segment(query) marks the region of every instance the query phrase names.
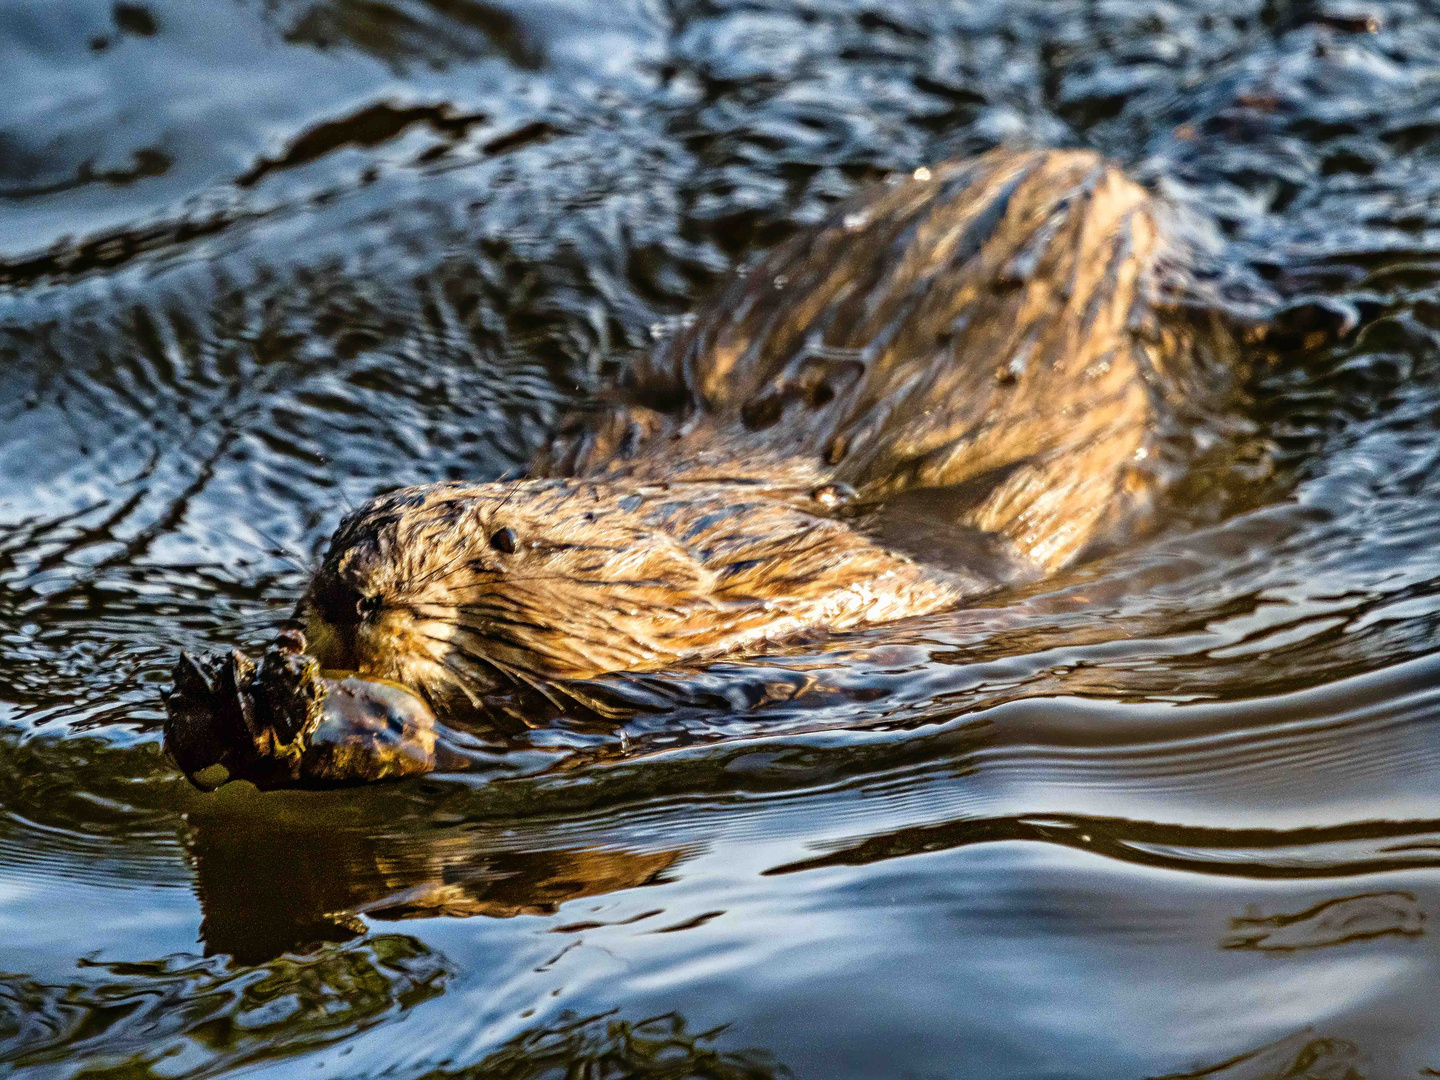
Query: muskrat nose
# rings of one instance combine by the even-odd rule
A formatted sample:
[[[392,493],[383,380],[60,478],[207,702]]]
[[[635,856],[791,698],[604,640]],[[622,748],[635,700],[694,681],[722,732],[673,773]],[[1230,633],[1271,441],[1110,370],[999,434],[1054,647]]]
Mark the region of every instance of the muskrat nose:
[[[323,573],[315,579],[311,592],[311,601],[314,609],[323,620],[333,625],[347,625],[360,623],[374,614],[380,606],[380,598],[363,592],[334,574]]]

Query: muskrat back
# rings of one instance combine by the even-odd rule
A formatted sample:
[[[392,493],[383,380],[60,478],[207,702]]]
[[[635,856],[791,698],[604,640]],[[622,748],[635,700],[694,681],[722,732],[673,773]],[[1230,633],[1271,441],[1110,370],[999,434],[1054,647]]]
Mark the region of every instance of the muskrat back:
[[[1179,469],[1167,441],[1185,416],[1214,403],[1238,368],[1233,336],[1215,310],[1195,303],[1187,234],[1173,212],[1091,151],[996,151],[975,160],[945,164],[844,208],[823,225],[778,248],[716,299],[687,330],[630,371],[627,400],[606,415],[582,415],[540,464],[551,474],[657,480],[742,478],[763,484],[844,485],[866,504],[917,489],[955,488],[948,509],[952,521],[1003,536],[1026,563],[1052,572],[1136,520]]]

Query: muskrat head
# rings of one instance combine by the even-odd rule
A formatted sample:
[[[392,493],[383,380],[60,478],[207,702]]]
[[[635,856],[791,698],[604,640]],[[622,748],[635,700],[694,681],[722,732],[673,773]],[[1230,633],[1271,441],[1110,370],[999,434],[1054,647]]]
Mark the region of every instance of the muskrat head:
[[[477,705],[489,690],[543,686],[625,668],[653,667],[681,655],[685,646],[666,638],[707,589],[709,575],[697,558],[642,506],[657,509],[657,501],[633,490],[572,480],[537,480],[474,485],[442,484],[403,489],[377,498],[344,519],[295,613],[320,664],[407,685],[444,710]]]
[[[625,480],[549,479],[475,485],[444,484],[405,489],[378,498],[344,519],[295,613],[320,664],[402,684],[418,692],[441,712],[480,706],[489,691],[536,690],[544,697],[574,699],[574,681],[620,671],[642,671],[705,659],[816,629],[832,630],[939,608],[978,590],[973,581],[922,569],[825,513],[829,502],[807,493],[724,480],[651,484]]]

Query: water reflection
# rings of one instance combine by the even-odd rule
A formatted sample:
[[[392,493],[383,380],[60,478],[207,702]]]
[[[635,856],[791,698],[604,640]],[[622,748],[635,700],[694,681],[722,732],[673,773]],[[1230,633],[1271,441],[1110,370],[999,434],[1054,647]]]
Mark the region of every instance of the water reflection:
[[[373,148],[399,137],[412,128],[428,127],[433,134],[452,144],[464,137],[472,127],[486,120],[484,114],[457,115],[448,105],[400,106],[381,101],[345,117],[324,121],[293,138],[280,155],[262,159],[235,180],[238,187],[252,187],[273,171],[302,167],[339,150]],[[442,155],[446,147],[433,143],[420,154],[423,159],[432,160]]]
[[[402,72],[409,63],[422,63],[438,68],[452,62],[463,62],[496,55],[521,68],[535,68],[543,64],[543,48],[523,21],[508,8],[479,0],[412,0],[405,2],[367,0],[263,0],[267,17],[274,20],[287,42],[322,49],[349,47],[383,60]]]
[[[793,1075],[787,1067],[776,1063],[772,1054],[761,1050],[721,1051],[712,1044],[726,1029],[722,1027],[691,1034],[683,1017],[673,1013],[632,1022],[608,1015],[573,1019],[552,1028],[536,1029],[515,1038],[477,1064],[460,1070],[434,1072],[435,1080],[448,1077],[478,1079],[499,1076],[512,1080],[546,1080],[552,1077],[623,1077],[629,1080],[779,1080]]]
[[[1364,1055],[1355,1045],[1345,1040],[1318,1037],[1312,1032],[1303,1032],[1210,1067],[1191,1072],[1169,1074],[1154,1080],[1192,1080],[1203,1077],[1213,1077],[1219,1080],[1365,1080],[1369,1072],[1363,1071]]]
[[[554,914],[564,902],[622,890],[663,884],[685,853],[679,850],[640,851],[612,848],[506,850],[485,834],[459,828],[362,829],[309,826],[295,819],[269,820],[260,815],[238,819],[191,814],[186,840],[202,911],[200,934],[207,954],[227,954],[244,963],[262,963],[286,951],[303,951],[318,942],[347,940],[365,932],[365,919],[382,922],[442,916],[456,918]]]
[[[450,962],[407,935],[379,934],[366,940],[278,958],[257,966],[238,966],[182,954],[139,963],[80,964],[81,977],[69,985],[47,985],[0,973],[0,1065],[17,1076],[49,1075],[77,1055],[84,1059],[87,1075],[184,1075],[202,1077],[313,1053],[404,1017],[410,1011],[442,994],[454,973]],[[759,1049],[727,1050],[717,1045],[727,1026],[694,1033],[677,1013],[632,1020],[613,1012],[591,1016],[560,1015],[553,1023],[525,1030],[468,1067],[435,1069],[426,1076],[463,1078],[622,1077],[635,1080],[776,1080],[793,1074]]]
[[[224,1070],[314,1051],[400,1017],[412,1008],[443,993],[453,971],[448,961],[411,937],[389,934],[300,956],[278,957],[258,967],[232,967],[222,961],[179,954],[148,962],[95,964],[80,961],[81,977],[69,985],[43,985],[20,977],[0,975],[0,1064],[21,1073],[82,1059],[90,1070],[140,1075],[166,1074],[180,1066],[190,1075],[210,1075]]]
[[[1425,914],[1412,893],[1395,891],[1340,897],[1328,900],[1297,913],[1266,916],[1255,914],[1231,919],[1231,932],[1220,942],[1223,948],[1284,952],[1338,945],[1390,935],[1418,937],[1424,933]]]
[[[1142,865],[1237,877],[1264,878],[1344,877],[1386,870],[1440,868],[1440,822],[1362,823],[1288,831],[1265,829],[1221,829],[1083,816],[1048,815],[956,821],[871,837],[820,856],[774,867],[765,873],[777,875],[842,865],[865,865],[873,862],[984,843],[1024,841],[1058,844]],[[1379,918],[1382,924],[1371,931],[1355,930],[1355,939],[1387,933],[1419,933],[1419,912],[1378,914],[1360,898],[1339,911],[1313,910],[1275,921],[1260,918],[1257,925],[1288,926],[1292,922],[1316,919],[1323,924],[1297,928],[1296,933],[1324,934],[1325,916],[1338,919]],[[1250,947],[1262,947],[1264,936],[1240,938]],[[1236,931],[1249,923],[1236,919]]]

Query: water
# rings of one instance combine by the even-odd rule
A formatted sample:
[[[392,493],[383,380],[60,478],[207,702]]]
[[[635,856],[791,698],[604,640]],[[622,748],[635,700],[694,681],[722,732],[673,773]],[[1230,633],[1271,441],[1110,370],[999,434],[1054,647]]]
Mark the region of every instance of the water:
[[[1439,1072],[1440,764],[1440,477],[1440,12],[1421,2],[1266,2],[731,0],[0,0],[0,809],[0,1068],[17,1077],[271,1075],[478,1077],[1416,1077]],[[612,732],[559,727],[497,749],[492,770],[336,793],[192,792],[160,753],[158,690],[179,647],[258,646],[289,611],[309,557],[348,505],[399,482],[496,477],[524,462],[569,402],[601,389],[733,270],[867,181],[1002,142],[1096,146],[1220,224],[1227,303],[1277,324],[1281,357],[1257,371],[1243,415],[1264,455],[1218,451],[1194,476],[1157,540],[973,610],[919,621],[646,690],[675,707]]]

